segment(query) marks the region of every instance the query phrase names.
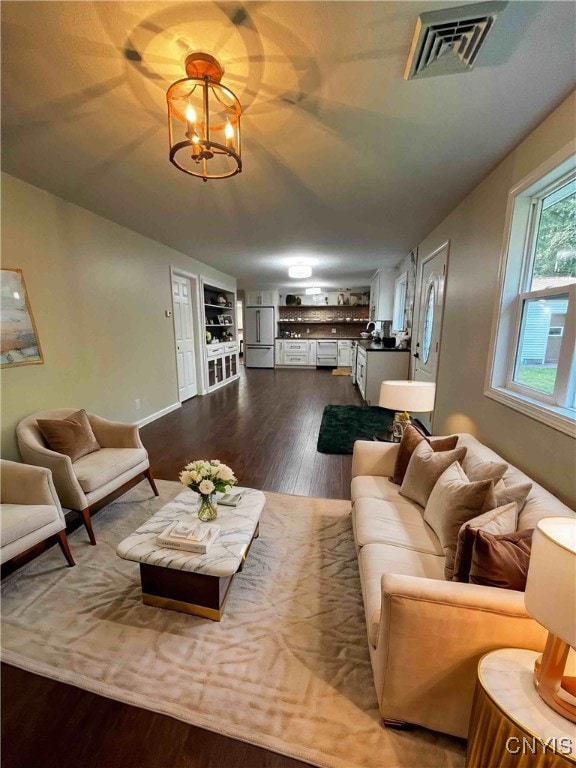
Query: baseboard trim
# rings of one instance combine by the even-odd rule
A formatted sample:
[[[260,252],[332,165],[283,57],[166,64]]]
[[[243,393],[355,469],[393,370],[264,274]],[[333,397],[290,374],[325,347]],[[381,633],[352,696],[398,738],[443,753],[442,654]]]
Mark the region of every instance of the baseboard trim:
[[[137,426],[140,427],[144,426],[182,407],[180,402],[174,403],[136,422]]]

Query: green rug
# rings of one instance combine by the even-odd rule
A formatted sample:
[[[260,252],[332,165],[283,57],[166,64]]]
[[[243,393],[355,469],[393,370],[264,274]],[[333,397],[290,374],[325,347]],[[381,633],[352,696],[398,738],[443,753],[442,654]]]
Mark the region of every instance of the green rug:
[[[317,445],[317,450],[322,453],[335,454],[352,454],[355,440],[364,439],[372,440],[374,436],[383,434],[392,423],[395,412],[376,406],[327,405],[324,409]]]

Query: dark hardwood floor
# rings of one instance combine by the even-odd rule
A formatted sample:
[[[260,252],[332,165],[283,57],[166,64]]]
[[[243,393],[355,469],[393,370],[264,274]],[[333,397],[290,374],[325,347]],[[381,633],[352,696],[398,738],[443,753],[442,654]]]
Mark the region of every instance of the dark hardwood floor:
[[[241,380],[207,396],[194,398],[178,410],[141,429],[141,437],[149,452],[153,476],[174,481],[184,464],[196,458],[220,458],[234,469],[241,484],[276,492],[349,499],[351,456],[317,454],[316,443],[323,408],[327,404],[361,404],[361,400],[349,377],[332,376],[330,371],[242,370]],[[2,664],[2,767],[12,768],[303,768],[304,763],[144,710],[121,703]]]

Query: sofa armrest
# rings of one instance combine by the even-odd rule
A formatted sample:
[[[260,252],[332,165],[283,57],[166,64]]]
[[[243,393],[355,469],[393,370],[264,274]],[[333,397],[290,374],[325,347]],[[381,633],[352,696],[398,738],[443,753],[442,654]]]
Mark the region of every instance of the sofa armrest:
[[[376,476],[389,477],[394,474],[394,469],[399,447],[399,443],[368,441],[357,440],[354,444],[352,466],[352,477],[361,476]]]
[[[414,723],[435,730],[462,737],[467,736],[473,696],[476,683],[478,662],[482,655],[497,648],[516,647],[540,651],[544,648],[547,632],[526,612],[523,593],[495,588],[386,573],[381,579],[382,597],[379,633],[374,662],[377,692],[383,717]]]
[[[101,447],[106,448],[144,448],[140,439],[138,426],[135,424],[111,421],[95,415],[89,415],[89,419],[96,438]]]
[[[51,471],[47,468],[3,460],[0,465],[1,479],[1,503],[24,505],[46,505],[55,506],[59,511],[61,507],[52,480]]]
[[[75,475],[72,462],[69,456],[51,450],[39,444],[25,443],[19,439],[19,449],[23,460],[28,464],[48,468],[52,473],[52,479],[61,504],[65,507],[76,510],[81,510],[89,506],[86,497]]]

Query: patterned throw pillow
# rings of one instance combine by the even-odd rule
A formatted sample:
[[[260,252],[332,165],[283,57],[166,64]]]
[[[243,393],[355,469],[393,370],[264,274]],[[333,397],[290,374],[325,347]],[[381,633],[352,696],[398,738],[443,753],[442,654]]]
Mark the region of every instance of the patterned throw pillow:
[[[415,449],[422,441],[426,441],[432,448],[436,452],[448,451],[456,448],[458,439],[457,435],[432,439],[429,439],[422,434],[412,425],[408,425],[404,431],[397,456],[393,476],[389,479],[396,484],[401,485],[404,479],[410,459]]]

